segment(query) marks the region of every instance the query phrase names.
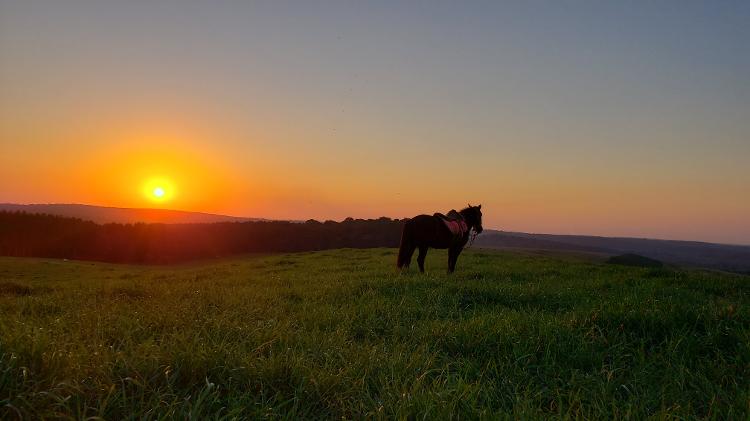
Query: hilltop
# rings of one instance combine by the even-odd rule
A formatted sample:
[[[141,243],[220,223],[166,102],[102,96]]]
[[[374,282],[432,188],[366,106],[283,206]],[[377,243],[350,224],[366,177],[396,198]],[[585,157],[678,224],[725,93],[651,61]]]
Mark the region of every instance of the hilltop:
[[[287,418],[472,419],[569,417],[593,419],[696,418],[747,419],[750,382],[750,285],[744,276],[702,271],[620,266],[573,257],[546,257],[506,252],[467,250],[453,276],[445,275],[445,251],[431,252],[427,262],[428,274],[398,274],[393,267],[396,249],[376,248],[228,258],[205,263],[152,267],[41,259],[0,258],[0,418],[133,418]]]

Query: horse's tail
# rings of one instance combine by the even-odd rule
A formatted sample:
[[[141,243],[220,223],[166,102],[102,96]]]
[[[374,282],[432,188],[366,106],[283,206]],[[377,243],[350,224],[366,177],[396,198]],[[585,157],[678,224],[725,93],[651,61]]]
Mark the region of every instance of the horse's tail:
[[[411,256],[413,252],[411,245],[411,241],[409,237],[408,228],[409,226],[407,222],[403,227],[399,250],[397,261],[397,267],[400,269],[410,264]]]

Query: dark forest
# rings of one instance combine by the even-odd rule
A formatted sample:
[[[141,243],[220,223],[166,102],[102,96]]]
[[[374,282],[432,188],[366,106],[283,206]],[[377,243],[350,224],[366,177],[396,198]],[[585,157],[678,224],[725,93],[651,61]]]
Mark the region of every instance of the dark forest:
[[[282,221],[242,222],[227,222],[204,224],[99,224],[79,219],[42,214],[31,214],[20,212],[0,212],[0,255],[8,256],[61,258],[119,263],[164,264],[247,253],[308,251],[338,248],[398,247],[403,221],[384,218],[364,220],[349,218],[341,222],[308,220],[302,223]]]

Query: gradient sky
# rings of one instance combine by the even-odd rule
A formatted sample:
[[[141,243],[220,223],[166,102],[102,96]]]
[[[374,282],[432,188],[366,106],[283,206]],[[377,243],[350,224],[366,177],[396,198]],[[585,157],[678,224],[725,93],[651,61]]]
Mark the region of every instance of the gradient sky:
[[[686,239],[750,244],[750,1],[568,2],[352,2],[130,1],[0,1],[0,202],[33,203],[70,202],[129,207],[159,207],[273,218],[405,217],[482,202],[486,227],[509,230]],[[156,204],[143,191],[156,179],[169,183],[170,199]]]

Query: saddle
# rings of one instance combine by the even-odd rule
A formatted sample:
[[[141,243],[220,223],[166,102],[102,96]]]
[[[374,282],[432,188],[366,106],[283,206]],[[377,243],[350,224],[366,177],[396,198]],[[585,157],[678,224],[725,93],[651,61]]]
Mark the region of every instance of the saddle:
[[[455,210],[450,210],[447,215],[440,213],[435,213],[434,216],[440,218],[454,237],[460,238],[464,236],[468,231],[468,227],[462,215]]]

